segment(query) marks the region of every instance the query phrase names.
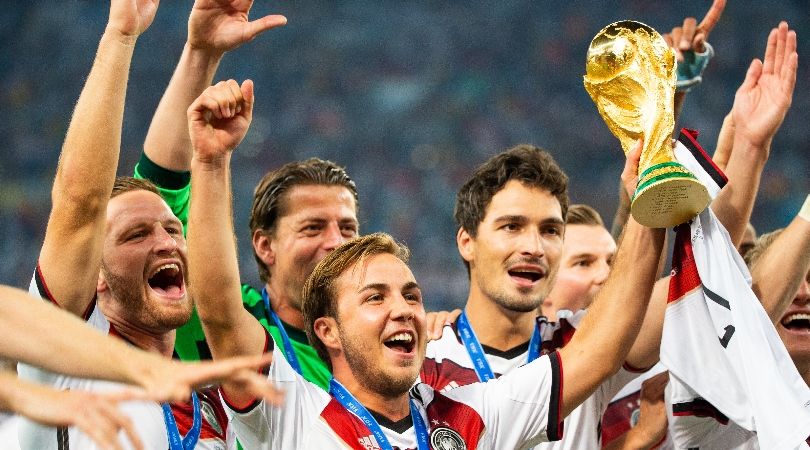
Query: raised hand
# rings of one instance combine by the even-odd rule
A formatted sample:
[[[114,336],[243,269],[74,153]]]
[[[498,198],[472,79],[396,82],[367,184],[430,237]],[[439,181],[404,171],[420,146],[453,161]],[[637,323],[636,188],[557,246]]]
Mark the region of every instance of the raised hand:
[[[726,0],[714,0],[709,10],[699,24],[694,17],[689,17],[685,18],[682,26],[673,28],[671,32],[663,35],[669,46],[675,50],[677,61],[681,63],[684,59],[684,52],[691,51],[702,53],[706,50],[705,45],[709,35],[719,20],[725,7]]]
[[[461,314],[461,309],[456,309],[452,311],[447,311],[429,312],[426,316],[426,321],[428,333],[428,340],[437,340],[441,338],[444,325],[453,323]]]
[[[250,41],[263,32],[287,23],[286,17],[279,15],[270,15],[251,21],[247,18],[253,4],[253,0],[196,0],[189,18],[188,27],[188,40],[190,47],[221,53],[232,50],[246,42]]]
[[[759,147],[769,147],[770,142],[780,126],[792,102],[792,97],[795,85],[798,62],[796,31],[789,29],[788,24],[783,21],[769,34],[764,60],[754,59],[748,69],[745,80],[736,93],[732,112],[732,116],[736,135],[746,139],[752,145]]]
[[[279,404],[284,395],[267,381],[266,377],[259,372],[260,368],[269,365],[272,361],[272,352],[260,356],[240,357],[194,363],[183,363],[167,361],[167,364],[151,368],[142,385],[146,391],[148,398],[157,401],[187,401],[193,389],[214,384],[229,383],[229,387],[239,389],[252,398],[263,399],[272,404]]]
[[[632,199],[638,183],[638,178],[639,163],[643,146],[643,139],[639,139],[633,149],[626,154],[626,162],[620,177],[622,185],[629,198]]]
[[[121,440],[121,431],[126,437],[133,449],[142,450],[144,447],[130,419],[117,408],[121,402],[142,399],[144,394],[129,390],[111,393],[96,393],[78,390],[61,391],[13,378],[3,381],[14,385],[20,396],[25,400],[18,402],[19,406],[14,411],[34,421],[45,425],[58,427],[75,426],[93,440],[100,449],[109,450],[124,450]]]
[[[187,113],[189,130],[194,157],[203,162],[215,162],[226,156],[237,147],[246,134],[252,119],[252,115],[254,99],[253,82],[249,80],[244,81],[241,86],[234,80],[220,82],[206,89],[190,106]]]
[[[145,31],[151,24],[154,18],[158,8],[159,0],[112,0],[111,3],[108,23],[108,27],[118,32],[123,36],[136,37]]]

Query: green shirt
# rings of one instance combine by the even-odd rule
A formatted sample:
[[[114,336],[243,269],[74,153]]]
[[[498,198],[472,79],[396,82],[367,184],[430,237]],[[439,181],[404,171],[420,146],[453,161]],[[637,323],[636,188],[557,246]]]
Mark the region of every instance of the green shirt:
[[[146,179],[157,185],[164,199],[183,225],[185,231],[187,224],[190,199],[190,172],[175,172],[159,166],[143,155],[135,168],[134,174],[136,178]],[[319,358],[315,349],[309,343],[305,332],[288,324],[283,323],[296,355],[301,365],[304,378],[328,391],[330,375],[327,365]],[[206,341],[200,321],[195,308],[189,321],[177,330],[175,351],[181,360],[192,360],[211,359],[211,353]],[[280,333],[274,322],[270,317],[262,299],[261,292],[244,283],[241,288],[243,305],[261,324],[270,334],[277,344],[282,342]],[[284,346],[278,348],[284,353]]]

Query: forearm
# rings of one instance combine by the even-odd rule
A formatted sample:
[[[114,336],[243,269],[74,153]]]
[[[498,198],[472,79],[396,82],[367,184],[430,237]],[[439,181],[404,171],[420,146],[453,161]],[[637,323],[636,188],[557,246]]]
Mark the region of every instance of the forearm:
[[[665,229],[649,229],[638,224],[634,219],[630,218],[628,222],[609,278],[588,311],[571,342],[561,350],[566,377],[564,387],[566,400],[563,407],[566,414],[587,398],[602,381],[617,370],[624,361],[635,339],[642,322],[656,277],[656,271],[665,233]]]
[[[50,291],[63,308],[75,314],[82,314],[93,295],[97,281],[105,223],[106,207],[114,181],[118,162],[125,95],[129,68],[136,39],[108,28],[101,39],[95,61],[78,101],[65,139],[52,191],[52,209],[39,261]]]
[[[179,62],[151,122],[144,144],[144,151],[151,160],[163,168],[176,171],[189,171],[192,151],[187,122],[186,111],[195,99],[211,84],[222,57],[222,53],[194,48],[186,42]]]
[[[767,156],[770,143],[762,144],[754,144],[743,138],[735,135],[733,143],[733,149],[724,173],[728,176],[728,182],[711,205],[712,209],[729,234],[732,242],[735,246],[739,246],[750,218]]]
[[[215,162],[192,159],[192,187],[189,228],[190,283],[200,319],[215,358],[260,354],[264,344],[264,332],[261,326],[242,306],[236,247],[232,219],[230,175],[230,155]],[[217,264],[205,263],[217,260]]]
[[[626,358],[626,363],[634,369],[642,370],[652,367],[659,361],[660,347],[667,302],[670,277],[668,276],[658,280],[653,288],[649,304],[644,319],[637,336]]]
[[[603,450],[648,450],[653,448],[661,441],[661,437],[655,440],[647,433],[639,427],[637,426],[632,428],[627,432],[614,440],[610,444],[603,448]]]
[[[797,216],[773,242],[756,262],[751,271],[753,285],[753,289],[772,321],[778,321],[792,301],[801,284],[810,269],[810,221]]]
[[[103,379],[144,386],[147,366],[165,363],[159,356],[140,351],[120,341],[101,334],[78,318],[63,311],[44,301],[32,298],[23,291],[5,286],[0,287],[0,357],[22,362],[67,375],[85,378]]]
[[[125,96],[129,70],[136,40],[134,36],[126,36],[108,27],[101,39],[93,66],[78,100],[64,142],[53,190],[54,204],[62,206],[67,200],[85,207],[100,204],[104,206],[110,194],[117,167],[120,145]]]

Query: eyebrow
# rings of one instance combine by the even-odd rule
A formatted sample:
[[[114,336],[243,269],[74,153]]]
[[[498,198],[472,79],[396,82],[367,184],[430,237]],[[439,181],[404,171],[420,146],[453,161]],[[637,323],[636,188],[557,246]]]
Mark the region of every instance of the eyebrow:
[[[494,220],[495,223],[502,222],[512,222],[525,223],[529,221],[528,217],[521,215],[505,215],[499,217]],[[539,222],[544,225],[550,224],[557,225],[565,225],[565,222],[561,218],[555,217],[548,217]]]
[[[362,292],[368,290],[386,291],[390,290],[389,284],[384,283],[371,283],[361,287],[357,292]],[[402,288],[402,290],[407,290],[420,289],[419,285],[414,281],[410,281],[405,284]]]

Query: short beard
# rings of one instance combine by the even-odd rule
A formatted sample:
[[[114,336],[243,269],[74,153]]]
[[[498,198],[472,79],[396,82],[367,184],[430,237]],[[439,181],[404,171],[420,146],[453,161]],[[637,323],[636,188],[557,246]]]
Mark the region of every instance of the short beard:
[[[340,338],[343,345],[343,351],[347,362],[352,372],[358,380],[362,380],[363,384],[372,391],[386,398],[396,398],[408,392],[415,382],[417,377],[402,377],[396,378],[376,369],[365,355],[368,353],[364,344],[356,342],[345,333],[339,322],[337,325]]]
[[[142,297],[143,287],[140,281],[117,275],[112,273],[102,261],[101,270],[109,288],[111,300],[120,305],[120,310],[126,314],[123,319],[135,326],[143,326],[150,329],[174,330],[186,324],[191,316],[191,306],[184,312],[180,313],[166,314],[159,311],[152,310],[148,307],[149,299]]]

